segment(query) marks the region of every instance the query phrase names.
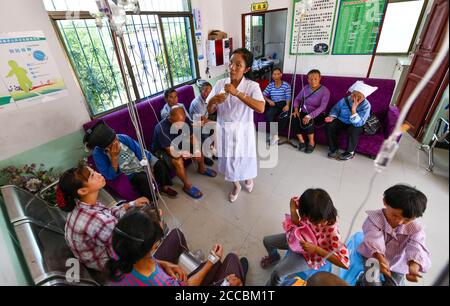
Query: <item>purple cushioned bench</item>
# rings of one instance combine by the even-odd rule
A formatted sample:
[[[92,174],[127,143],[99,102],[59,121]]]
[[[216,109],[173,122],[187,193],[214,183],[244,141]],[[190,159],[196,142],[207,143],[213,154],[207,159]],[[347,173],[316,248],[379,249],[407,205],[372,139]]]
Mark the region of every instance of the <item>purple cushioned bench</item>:
[[[377,91],[371,95],[368,99],[372,106],[372,110],[382,122],[383,126],[376,135],[362,135],[355,151],[373,158],[377,155],[384,141],[392,133],[399,116],[399,111],[397,107],[390,105],[395,86],[395,80],[381,79],[371,79],[348,77],[322,76],[321,83],[329,89],[331,93],[330,101],[327,108],[327,114],[338,101],[347,95],[347,91],[356,81],[361,80],[369,85],[378,87]],[[316,142],[320,144],[327,145],[327,138],[324,124],[316,129]],[[345,133],[341,133],[338,139],[340,148],[346,149],[347,143],[347,137]],[[296,80],[296,91],[295,96],[300,92],[302,85],[302,81],[299,74]],[[255,123],[261,122],[265,122],[264,115],[255,113]],[[282,79],[291,84],[293,75],[289,74],[284,74]],[[288,128],[284,131],[280,131],[280,135],[287,136]],[[303,76],[304,85],[307,85],[307,81],[306,76]],[[293,132],[291,132],[291,137],[296,138]]]
[[[165,103],[164,96],[161,95],[154,98],[143,100],[137,104],[138,115],[142,125],[144,142],[147,148],[150,149],[154,130],[160,119],[160,113]],[[136,133],[131,121],[129,113],[127,108],[125,108],[89,122],[83,125],[84,130],[87,130],[100,120],[103,120],[119,134],[125,134],[135,139],[138,139]],[[117,196],[125,200],[130,201],[135,199],[139,196],[129,182],[125,174],[122,174],[119,178],[113,181],[107,180],[107,189]],[[186,85],[176,90],[179,98],[179,102],[183,103],[188,110],[191,102],[195,97],[195,94],[192,86]],[[88,161],[94,166],[95,166],[91,156]]]

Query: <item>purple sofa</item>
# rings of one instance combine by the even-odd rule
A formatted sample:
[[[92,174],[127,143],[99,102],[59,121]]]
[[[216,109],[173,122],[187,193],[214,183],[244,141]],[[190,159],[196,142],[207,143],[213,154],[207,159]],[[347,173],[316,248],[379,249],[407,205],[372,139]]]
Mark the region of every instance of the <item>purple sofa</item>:
[[[161,95],[154,98],[143,100],[137,104],[138,114],[142,124],[144,142],[147,148],[151,148],[151,145],[154,129],[160,119],[160,113],[165,103],[163,95]],[[89,122],[83,125],[84,130],[87,130],[100,120],[103,120],[119,134],[125,134],[135,139],[137,139],[136,133],[131,121],[129,113],[127,108],[125,108]],[[129,201],[133,200],[139,197],[139,196],[129,182],[129,181],[125,174],[123,174],[113,181],[107,180],[107,189],[120,198]],[[179,102],[184,104],[188,110],[195,95],[192,86],[186,85],[176,90],[178,94]],[[91,156],[89,160],[90,165],[96,167]]]
[[[399,111],[397,107],[390,105],[395,86],[395,80],[379,79],[371,79],[347,77],[323,76],[321,83],[329,89],[331,93],[330,101],[327,110],[327,114],[335,104],[341,99],[346,96],[348,88],[354,83],[359,80],[363,80],[366,84],[379,87],[377,91],[371,95],[368,99],[372,106],[372,110],[377,116],[383,124],[383,126],[376,135],[362,135],[355,152],[367,155],[372,158],[376,157],[384,141],[392,133],[399,116]],[[327,145],[327,141],[325,125],[316,128],[316,141],[320,144]],[[346,149],[347,143],[347,136],[343,132],[338,139],[340,148]],[[299,74],[296,80],[296,91],[295,96],[300,92],[302,85],[302,81]],[[265,121],[264,115],[255,113],[255,123]],[[293,75],[288,74],[284,74],[282,79],[291,84]],[[284,131],[280,131],[280,135],[287,136],[288,128]],[[303,76],[304,85],[307,85],[307,81],[306,76]],[[291,131],[291,137],[296,139],[295,135]]]

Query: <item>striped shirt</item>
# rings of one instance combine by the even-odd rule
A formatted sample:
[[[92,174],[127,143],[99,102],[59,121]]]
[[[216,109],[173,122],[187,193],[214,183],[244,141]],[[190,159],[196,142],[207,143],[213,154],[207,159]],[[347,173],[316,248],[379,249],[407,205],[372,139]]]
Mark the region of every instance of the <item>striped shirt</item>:
[[[183,282],[175,279],[166,274],[166,272],[159,266],[155,260],[156,265],[155,267],[155,271],[148,277],[141,274],[134,269],[132,272],[121,277],[119,281],[111,283],[111,286],[185,286],[187,285]]]
[[[405,225],[401,225],[393,229],[388,222],[382,210],[375,211],[367,211],[368,217],[363,225],[364,241],[358,249],[358,253],[367,258],[372,258],[374,253],[379,253],[384,255],[389,264],[391,271],[402,274],[410,273],[408,263],[412,260],[421,266],[421,272],[424,273],[428,271],[431,265],[431,255],[425,244],[426,235],[422,225],[415,221]]]
[[[280,87],[276,87],[274,81],[272,81],[266,88],[263,93],[264,96],[269,98],[275,103],[283,101],[291,101],[292,97],[292,94],[291,87],[287,82],[283,81],[281,86]]]
[[[112,247],[112,243],[111,239],[113,230],[119,219],[125,212],[124,206],[109,208],[100,203],[93,206],[77,201],[75,209],[68,215],[65,227],[65,238],[67,243],[75,256],[78,260],[89,268],[101,271],[106,263],[114,253]]]

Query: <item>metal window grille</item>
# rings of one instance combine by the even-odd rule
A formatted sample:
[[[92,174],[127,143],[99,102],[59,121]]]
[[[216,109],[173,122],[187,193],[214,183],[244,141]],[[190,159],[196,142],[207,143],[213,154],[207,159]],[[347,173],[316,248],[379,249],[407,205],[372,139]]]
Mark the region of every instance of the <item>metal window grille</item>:
[[[88,12],[79,12],[75,15],[69,14],[65,11],[54,11],[49,13],[60,36],[86,99],[92,117],[98,117],[121,107],[127,102],[124,84],[124,78],[128,78],[131,84],[136,83],[136,88],[130,88],[133,98],[138,101],[159,94],[168,88],[175,87],[194,82],[198,77],[198,66],[196,60],[196,51],[193,36],[193,19],[192,14],[184,12],[175,13],[159,12],[142,12],[138,15],[128,13],[124,42],[131,64],[123,76],[118,65],[118,56],[123,56],[123,50],[118,50],[117,38],[105,21],[104,27],[100,29],[96,27],[95,21]]]

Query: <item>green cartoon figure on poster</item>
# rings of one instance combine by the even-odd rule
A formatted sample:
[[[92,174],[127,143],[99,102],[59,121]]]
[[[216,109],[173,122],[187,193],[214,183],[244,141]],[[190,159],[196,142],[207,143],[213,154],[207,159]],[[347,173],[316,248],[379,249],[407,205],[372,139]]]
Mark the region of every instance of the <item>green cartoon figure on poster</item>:
[[[23,91],[27,93],[31,90],[33,85],[31,80],[28,78],[27,73],[28,73],[24,68],[20,67],[16,61],[12,60],[11,59],[8,63],[11,68],[11,70],[6,77],[11,77],[15,75],[19,84],[19,85]]]

